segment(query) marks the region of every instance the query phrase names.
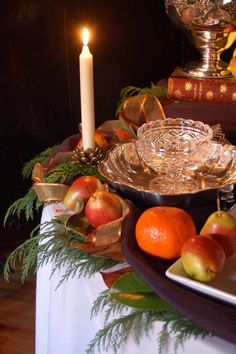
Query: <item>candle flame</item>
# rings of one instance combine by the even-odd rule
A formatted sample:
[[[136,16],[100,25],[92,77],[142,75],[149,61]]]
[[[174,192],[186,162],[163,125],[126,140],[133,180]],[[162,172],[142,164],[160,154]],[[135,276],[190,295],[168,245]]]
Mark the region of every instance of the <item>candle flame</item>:
[[[89,39],[89,33],[88,29],[85,28],[82,33],[82,37],[83,43],[84,45],[88,45]]]

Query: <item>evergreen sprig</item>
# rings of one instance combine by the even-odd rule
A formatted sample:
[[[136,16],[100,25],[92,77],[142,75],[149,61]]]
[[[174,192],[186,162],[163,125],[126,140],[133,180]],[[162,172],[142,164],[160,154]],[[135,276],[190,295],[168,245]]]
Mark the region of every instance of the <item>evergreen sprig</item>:
[[[70,161],[59,165],[52,169],[45,177],[47,183],[61,183],[68,182],[72,179],[77,176],[84,175],[92,175],[98,177],[101,181],[105,181],[98,171],[97,167],[92,166],[88,165],[80,165],[73,161]],[[35,210],[37,213],[43,204],[43,203],[39,201],[36,193],[33,187],[31,187],[26,194],[22,197],[13,202],[7,210],[4,219],[4,224],[5,226],[9,217],[16,215],[18,219],[24,214],[26,220],[33,220]],[[29,177],[28,176],[32,171],[34,164],[37,162],[43,163],[50,156],[52,152],[56,149],[57,145],[53,147],[47,149],[36,157],[27,163],[25,165],[23,173],[25,177]]]
[[[120,99],[118,103],[117,108],[116,115],[118,115],[121,110],[123,105],[127,98],[132,96],[144,94],[148,94],[147,93],[155,95],[159,100],[163,99],[167,97],[167,90],[166,88],[162,86],[156,85],[152,82],[151,81],[151,86],[142,88],[137,87],[133,86],[128,86],[121,90]]]
[[[43,204],[43,203],[39,201],[36,193],[33,187],[31,187],[26,194],[22,197],[14,201],[9,207],[6,212],[4,219],[4,225],[6,225],[8,218],[12,216],[16,215],[19,220],[23,213],[26,219],[27,220],[33,220],[35,210],[37,212]],[[38,162],[43,164],[56,149],[59,145],[53,145],[55,146],[49,147],[37,155],[32,159],[24,164],[22,171],[22,175],[24,179],[25,179],[31,176],[34,165]]]
[[[105,326],[97,332],[94,339],[90,342],[86,351],[86,354],[91,354],[95,353],[96,348],[102,353],[107,352],[110,348],[114,353],[118,353],[117,352],[123,343],[127,343],[128,338],[131,333],[132,329],[136,327],[136,328],[140,326],[142,322],[142,313],[138,311],[130,311],[132,312],[124,316],[120,316],[109,323],[105,324]]]
[[[103,328],[97,332],[95,336],[89,344],[86,353],[89,354],[94,354],[96,348],[101,354],[111,348],[116,354],[122,344],[127,342],[128,337],[132,334],[137,344],[138,344],[142,335],[148,336],[153,335],[153,326],[156,321],[163,321],[163,326],[161,331],[157,336],[157,345],[159,354],[165,353],[171,337],[175,352],[176,352],[179,346],[184,344],[185,341],[192,336],[195,338],[200,337],[204,338],[208,333],[186,318],[174,309],[166,311],[149,311],[140,309],[136,309],[123,305],[112,299],[109,295],[109,290],[108,290],[101,293],[94,303],[91,314],[95,316],[101,311],[105,316],[105,324]]]
[[[105,323],[108,322],[109,318],[110,318],[116,314],[124,310],[124,305],[118,302],[119,301],[114,301],[109,295],[109,289],[107,289],[99,294],[99,295],[93,304],[91,311],[91,318],[95,317],[100,313],[98,312],[103,312],[104,315]],[[127,305],[125,309],[128,309]]]
[[[59,145],[55,145],[51,147],[49,147],[37,155],[32,159],[24,164],[22,171],[22,174],[23,178],[27,178],[31,176],[34,165],[38,162],[40,163],[44,163],[48,158],[50,154],[51,156],[58,146]]]
[[[73,161],[69,161],[67,162],[59,165],[54,168],[48,173],[46,177],[46,181],[49,183],[63,183],[69,181],[75,177],[77,176],[84,175],[91,175],[96,177],[102,180],[103,178],[99,173],[97,168],[89,165],[81,165]]]
[[[75,248],[71,246],[71,241],[82,241],[81,237],[76,232],[66,229],[65,224],[65,215],[44,223],[33,230],[30,238],[20,245],[11,253],[7,259],[4,270],[4,275],[7,280],[9,280],[11,271],[16,265],[16,260],[19,259],[22,263],[21,275],[22,281],[24,281],[33,267],[34,271],[35,271],[49,262],[52,264],[52,274],[63,266],[65,270],[59,282],[58,286],[71,277],[75,276],[79,277],[83,276],[88,278],[99,271],[109,268],[121,262],[104,257],[95,257],[88,254],[79,248]]]
[[[18,219],[21,217],[21,214],[24,214],[27,221],[32,220],[34,215],[34,211],[39,211],[39,210],[42,205],[42,203],[38,200],[37,195],[33,187],[30,187],[28,191],[25,196],[20,198],[13,202],[7,210],[7,211],[4,218],[4,225],[6,225],[7,221],[10,216],[12,216],[16,215]]]

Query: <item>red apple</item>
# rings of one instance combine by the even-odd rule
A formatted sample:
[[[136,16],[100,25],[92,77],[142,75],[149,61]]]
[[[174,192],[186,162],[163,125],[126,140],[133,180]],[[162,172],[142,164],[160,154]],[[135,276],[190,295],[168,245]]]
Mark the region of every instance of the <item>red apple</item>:
[[[225,262],[225,253],[223,249],[218,242],[213,239],[206,236],[200,236],[200,235],[186,241],[182,248],[181,253],[181,259],[183,267],[185,271],[190,277],[194,279],[202,282],[206,282],[210,281],[215,278],[216,274],[220,272]]]
[[[85,215],[89,222],[92,227],[96,228],[101,225],[112,221],[117,219],[122,216],[122,205],[120,199],[116,194],[109,192],[100,190],[94,193],[89,199],[86,205],[85,210]]]
[[[63,202],[65,206],[67,209],[71,209],[75,211],[79,211],[81,207],[81,203],[88,200],[98,189],[102,187],[102,184],[99,179],[94,176],[81,176],[76,179],[71,185],[68,190],[64,198]]]
[[[236,251],[236,235],[229,235],[213,234],[209,234],[211,235],[206,235],[212,238],[216,241],[221,245],[225,252],[226,257],[229,257],[233,255]]]
[[[217,234],[226,235],[236,235],[236,220],[232,215],[225,211],[219,210],[210,215],[206,221],[200,232],[201,235]]]

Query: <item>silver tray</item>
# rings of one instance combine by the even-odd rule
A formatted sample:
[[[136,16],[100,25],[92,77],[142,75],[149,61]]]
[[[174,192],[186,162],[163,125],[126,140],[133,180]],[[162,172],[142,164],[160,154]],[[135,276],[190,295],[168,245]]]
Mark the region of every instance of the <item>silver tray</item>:
[[[198,181],[198,188],[192,192],[175,194],[162,194],[151,191],[149,187],[150,181],[157,176],[157,172],[145,168],[138,157],[135,148],[133,141],[128,143],[119,143],[112,147],[103,161],[99,165],[99,172],[106,180],[109,185],[126,197],[132,200],[136,200],[143,203],[147,206],[162,205],[176,206],[185,208],[191,206],[196,206],[210,204],[215,200],[218,189],[236,183],[236,151],[234,146],[230,145],[220,146],[220,151],[219,158],[210,171],[206,173],[207,169],[204,163],[195,171],[188,171],[189,175]],[[212,142],[212,149],[217,144],[219,147],[220,143]]]

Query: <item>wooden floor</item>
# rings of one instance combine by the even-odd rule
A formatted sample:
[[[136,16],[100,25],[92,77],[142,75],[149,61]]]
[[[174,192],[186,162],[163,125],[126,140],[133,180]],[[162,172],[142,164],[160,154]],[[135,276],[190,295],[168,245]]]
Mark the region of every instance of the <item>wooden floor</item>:
[[[35,354],[34,345],[35,321],[35,275],[30,275],[27,281],[23,284],[21,283],[19,270],[15,270],[12,275],[9,283],[4,280],[2,275],[0,275],[0,354]]]

